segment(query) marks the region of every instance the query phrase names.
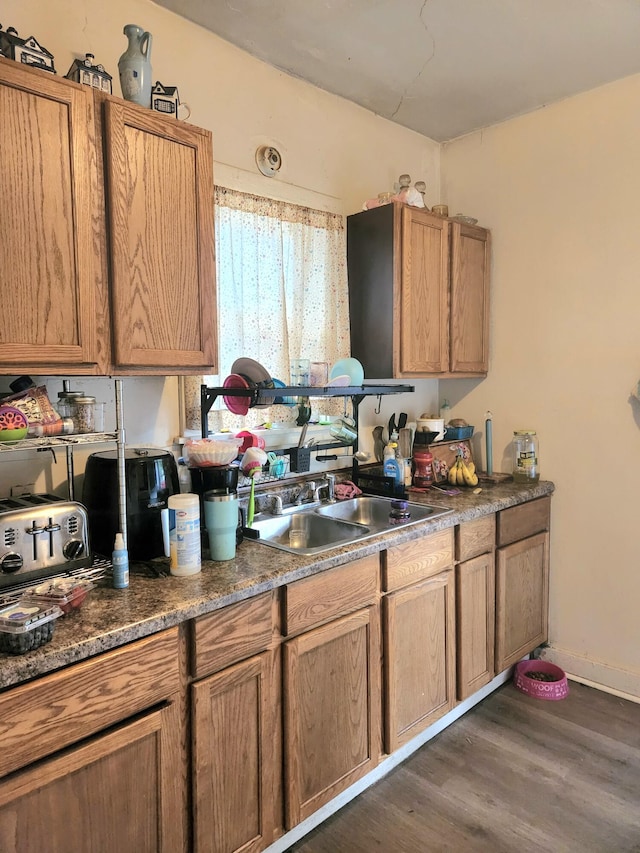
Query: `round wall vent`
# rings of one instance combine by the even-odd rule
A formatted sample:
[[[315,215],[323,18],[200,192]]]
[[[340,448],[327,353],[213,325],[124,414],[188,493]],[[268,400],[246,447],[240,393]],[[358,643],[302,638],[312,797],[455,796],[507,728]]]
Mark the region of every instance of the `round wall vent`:
[[[282,158],[278,150],[271,146],[262,146],[256,150],[256,161],[259,169],[262,174],[268,177],[273,177],[280,169],[282,165]]]

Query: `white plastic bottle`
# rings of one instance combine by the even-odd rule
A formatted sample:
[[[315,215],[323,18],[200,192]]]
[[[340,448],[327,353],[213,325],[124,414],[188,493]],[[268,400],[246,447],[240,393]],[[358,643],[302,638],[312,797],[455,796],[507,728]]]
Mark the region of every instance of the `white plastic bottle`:
[[[181,577],[198,574],[201,570],[200,502],[198,494],[182,493],[171,495],[167,502],[169,511],[170,571],[171,575]]]
[[[123,534],[118,532],[115,538],[114,549],[112,555],[113,577],[113,587],[117,589],[123,589],[129,587],[129,567],[128,552],[125,547]]]

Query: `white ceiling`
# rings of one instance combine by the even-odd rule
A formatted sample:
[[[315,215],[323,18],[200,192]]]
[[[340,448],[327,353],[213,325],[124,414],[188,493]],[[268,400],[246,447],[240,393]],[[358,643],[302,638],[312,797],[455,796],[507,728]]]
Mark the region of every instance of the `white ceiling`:
[[[539,108],[544,105],[640,71],[640,0],[156,0],[157,3],[204,27],[273,66],[356,103],[380,115],[441,142]]]

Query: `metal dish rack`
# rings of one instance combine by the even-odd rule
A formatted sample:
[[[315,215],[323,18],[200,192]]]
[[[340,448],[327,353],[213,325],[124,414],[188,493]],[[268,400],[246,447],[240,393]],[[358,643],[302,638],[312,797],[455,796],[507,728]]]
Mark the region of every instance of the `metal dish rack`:
[[[410,385],[390,385],[364,384],[360,386],[291,386],[276,388],[244,389],[234,389],[219,387],[212,387],[202,384],[201,389],[201,434],[203,439],[209,436],[208,415],[216,399],[219,395],[251,398],[254,405],[259,402],[265,403],[271,399],[283,396],[317,398],[350,397],[352,402],[355,431],[357,436],[359,424],[359,405],[367,397],[414,392],[415,387]],[[360,480],[369,492],[392,496],[397,493],[393,478],[383,476],[381,465],[375,465],[365,468],[353,456],[352,467],[352,480],[357,486]],[[293,447],[275,450],[275,454],[290,457],[290,473],[305,473],[309,471],[311,452],[315,452],[333,449],[342,449],[349,446],[355,454],[358,449],[358,437],[351,446],[338,441],[316,443],[313,448]]]

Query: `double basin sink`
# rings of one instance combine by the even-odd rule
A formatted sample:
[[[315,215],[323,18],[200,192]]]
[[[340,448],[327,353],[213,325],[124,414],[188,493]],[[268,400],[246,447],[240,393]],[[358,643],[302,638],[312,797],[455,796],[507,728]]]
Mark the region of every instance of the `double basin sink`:
[[[426,520],[431,520],[451,512],[450,508],[409,502],[405,502],[410,516],[399,523],[390,521],[392,499],[378,496],[363,495],[344,501],[288,508],[282,515],[261,514],[255,517],[252,527],[258,536],[257,542],[288,552],[308,555],[321,553],[336,547],[360,542],[378,534]]]

